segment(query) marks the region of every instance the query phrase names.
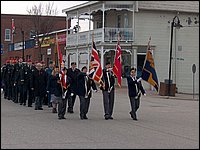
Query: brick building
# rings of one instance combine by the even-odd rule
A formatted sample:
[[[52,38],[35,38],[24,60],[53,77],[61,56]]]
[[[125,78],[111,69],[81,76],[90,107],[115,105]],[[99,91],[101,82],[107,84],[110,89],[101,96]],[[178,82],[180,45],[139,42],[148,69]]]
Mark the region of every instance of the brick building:
[[[33,37],[35,28],[31,19],[33,19],[33,16],[28,15],[6,14],[1,14],[1,66],[8,59],[14,58],[18,58],[23,56],[23,41],[23,36],[22,32],[24,32],[24,39],[25,43],[24,49],[25,47],[24,54],[24,59],[26,60],[30,58],[34,61],[39,60],[39,48],[37,48],[35,39]],[[51,60],[55,61],[55,50],[56,46],[55,42],[56,34],[61,38],[66,38],[65,36],[67,31],[62,29],[66,29],[66,17],[57,16],[55,17],[54,18],[54,25],[50,31],[50,34],[47,36],[42,44],[41,53],[42,60],[44,60],[46,64],[47,65],[48,65],[48,61]],[[64,49],[65,43],[61,41],[60,46],[63,54],[65,53]],[[14,19],[15,33],[16,34],[12,34],[12,19]],[[54,16],[42,16],[43,19],[49,19],[53,17]],[[71,22],[69,19],[68,23],[70,29],[71,23]],[[39,34],[42,35],[42,33]]]

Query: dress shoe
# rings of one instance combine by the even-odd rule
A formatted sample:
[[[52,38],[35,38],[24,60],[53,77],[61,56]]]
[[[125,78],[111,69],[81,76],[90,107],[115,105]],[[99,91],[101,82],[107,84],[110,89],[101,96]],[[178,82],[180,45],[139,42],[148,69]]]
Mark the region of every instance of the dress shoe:
[[[65,119],[66,119],[64,116],[60,118]]]
[[[82,118],[87,119],[88,119],[88,117],[86,115]]]
[[[22,105],[22,103],[19,104]]]
[[[24,103],[23,106],[26,106],[26,103]]]
[[[61,117],[57,118],[60,120],[63,118]]]
[[[38,108],[38,110],[43,110],[43,108]]]
[[[66,112],[70,113],[74,113],[74,111],[73,110],[69,110]]]
[[[108,120],[110,118],[107,116],[106,115],[105,120]]]
[[[110,116],[109,119],[113,120],[113,118],[114,117]]]
[[[28,105],[28,107],[32,107],[32,105]]]

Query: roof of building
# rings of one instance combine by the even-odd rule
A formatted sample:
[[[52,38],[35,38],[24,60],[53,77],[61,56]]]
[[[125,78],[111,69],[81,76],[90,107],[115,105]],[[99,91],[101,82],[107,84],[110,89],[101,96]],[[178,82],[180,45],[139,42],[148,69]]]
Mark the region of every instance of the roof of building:
[[[136,5],[139,7],[135,9],[138,10],[136,9],[142,10],[156,10],[171,11],[186,12],[199,13],[199,1],[136,1]],[[91,1],[81,4],[65,9],[62,10],[63,13],[67,13],[68,12],[77,10],[83,8],[83,7],[87,7],[93,5],[93,4],[102,3],[102,1]],[[123,1],[124,5],[126,1]]]

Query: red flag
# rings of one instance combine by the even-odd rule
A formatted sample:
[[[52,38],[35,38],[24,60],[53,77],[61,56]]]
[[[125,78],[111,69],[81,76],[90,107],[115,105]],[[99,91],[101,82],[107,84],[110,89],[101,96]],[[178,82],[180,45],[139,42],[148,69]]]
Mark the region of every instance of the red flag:
[[[96,47],[94,42],[93,41],[92,50],[91,58],[90,62],[89,75],[93,80],[94,80],[100,83],[102,83],[102,79],[101,81],[102,77],[103,73],[102,74],[102,69],[100,61]]]
[[[60,67],[62,63],[62,53],[61,52],[59,43],[57,41],[57,51],[58,57],[60,64],[59,63]]]
[[[120,88],[121,86],[121,67],[122,69],[121,61],[122,63],[121,56],[121,48],[119,42],[119,40],[118,40],[116,52],[114,63],[113,69],[113,73],[114,73],[118,80],[118,84]]]
[[[66,80],[67,76],[64,72],[63,70],[61,73],[61,81],[63,88],[67,89],[67,87]]]
[[[14,19],[12,19],[12,34],[14,34],[15,30]]]

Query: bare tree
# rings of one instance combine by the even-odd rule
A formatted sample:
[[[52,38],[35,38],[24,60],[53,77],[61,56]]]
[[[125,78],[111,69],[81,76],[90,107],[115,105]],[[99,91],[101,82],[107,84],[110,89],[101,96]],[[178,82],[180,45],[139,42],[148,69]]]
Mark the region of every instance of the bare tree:
[[[55,20],[56,16],[58,13],[57,8],[54,8],[54,3],[50,3],[50,2],[44,6],[41,2],[38,6],[34,5],[29,9],[27,9],[28,14],[33,16],[31,17],[30,17],[33,24],[34,28],[35,39],[37,43],[37,47],[39,50],[39,57],[40,61],[42,60],[41,51],[41,46],[46,36],[48,36],[50,32],[51,32],[54,27],[56,23]],[[38,36],[41,34],[42,34],[42,36]]]

